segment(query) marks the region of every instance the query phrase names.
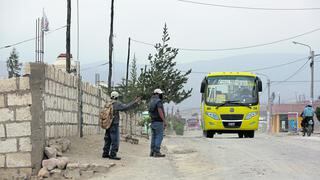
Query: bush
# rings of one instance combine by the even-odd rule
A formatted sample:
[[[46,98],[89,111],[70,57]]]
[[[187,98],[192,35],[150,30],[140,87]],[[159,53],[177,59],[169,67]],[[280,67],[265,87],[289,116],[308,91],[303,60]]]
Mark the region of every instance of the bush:
[[[184,124],[178,121],[179,122],[175,123],[174,129],[177,135],[183,135],[184,133]]]
[[[316,116],[319,122],[320,120],[320,107],[317,107],[316,110]]]
[[[139,121],[138,125],[143,127],[146,123],[147,124],[151,123],[151,118],[149,117],[143,117],[141,121]]]
[[[169,117],[170,125],[172,125],[172,129],[175,131],[176,135],[182,135],[184,134],[184,130],[185,122],[183,120],[176,117],[171,117],[170,119]]]

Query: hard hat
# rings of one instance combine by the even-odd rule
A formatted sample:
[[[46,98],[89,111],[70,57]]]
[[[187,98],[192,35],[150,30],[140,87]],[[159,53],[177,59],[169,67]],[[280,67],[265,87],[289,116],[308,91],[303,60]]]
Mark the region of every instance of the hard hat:
[[[312,106],[313,102],[312,104],[312,100],[310,100],[307,102],[307,106]]]
[[[155,89],[154,92],[154,94],[163,94],[164,92],[160,89]]]
[[[111,94],[111,98],[114,99],[119,97],[119,93],[115,91],[112,91]]]

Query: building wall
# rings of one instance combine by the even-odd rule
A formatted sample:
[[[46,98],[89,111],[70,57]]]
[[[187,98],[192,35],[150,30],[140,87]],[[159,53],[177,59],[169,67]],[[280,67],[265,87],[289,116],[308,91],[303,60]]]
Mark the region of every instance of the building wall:
[[[0,80],[0,177],[5,178],[12,179],[12,176],[27,176],[32,174],[36,174],[41,167],[41,162],[43,158],[43,151],[45,146],[46,140],[53,138],[76,136],[80,135],[80,131],[84,135],[98,134],[103,132],[99,126],[99,113],[100,109],[109,97],[97,87],[88,83],[81,83],[82,94],[79,95],[77,90],[79,79],[72,75],[64,72],[49,65],[35,63],[31,63],[26,66],[25,72],[27,77]]]
[[[32,149],[31,138],[31,124],[32,118],[31,111],[32,99],[29,81],[29,77],[23,77],[19,78],[15,78],[0,80],[0,176],[3,177],[10,176],[11,174],[15,174],[26,175],[31,174],[32,168],[31,153]]]
[[[78,83],[78,78],[64,72],[59,69],[56,69],[52,66],[45,66],[45,88],[43,101],[45,117],[46,135],[47,138],[54,138],[70,136],[74,136],[78,134],[78,93],[77,89]]]

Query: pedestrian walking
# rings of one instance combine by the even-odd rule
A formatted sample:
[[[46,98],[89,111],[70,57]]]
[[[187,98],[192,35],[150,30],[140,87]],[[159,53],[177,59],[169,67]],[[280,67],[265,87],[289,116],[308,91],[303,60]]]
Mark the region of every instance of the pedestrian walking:
[[[151,138],[151,147],[150,156],[153,157],[165,157],[165,155],[160,152],[162,140],[163,140],[164,130],[167,125],[165,118],[165,116],[163,104],[162,100],[163,98],[163,91],[160,89],[155,89],[151,98],[149,106],[149,112],[151,119],[151,129],[152,133]]]
[[[105,142],[103,149],[103,152],[102,157],[104,158],[108,158],[116,160],[120,160],[121,158],[117,156],[117,153],[119,149],[120,138],[119,125],[120,118],[119,113],[121,111],[126,111],[133,107],[136,103],[137,103],[141,100],[140,96],[133,101],[127,104],[125,104],[121,103],[118,99],[119,97],[119,93],[115,91],[111,92],[111,97],[113,109],[113,115],[112,122],[110,128],[106,129],[104,140]]]

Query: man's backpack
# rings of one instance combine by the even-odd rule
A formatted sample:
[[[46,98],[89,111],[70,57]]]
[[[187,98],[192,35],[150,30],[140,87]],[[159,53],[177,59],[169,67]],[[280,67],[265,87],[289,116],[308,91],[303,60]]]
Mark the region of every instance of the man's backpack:
[[[113,119],[113,103],[111,102],[107,102],[102,110],[101,110],[99,118],[100,120],[100,124],[101,128],[105,129],[109,129],[112,123]]]

